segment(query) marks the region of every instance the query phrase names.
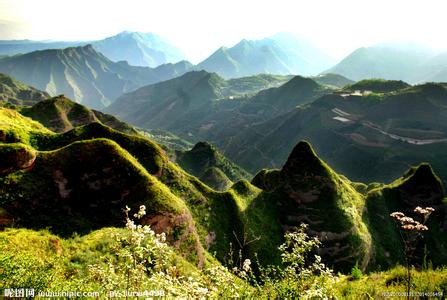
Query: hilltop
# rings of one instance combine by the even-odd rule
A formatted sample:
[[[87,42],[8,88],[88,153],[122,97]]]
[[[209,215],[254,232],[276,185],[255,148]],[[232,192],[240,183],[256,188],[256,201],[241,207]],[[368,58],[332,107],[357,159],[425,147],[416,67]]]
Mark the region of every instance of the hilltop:
[[[95,110],[91,110],[84,106],[62,96],[58,96],[45,100],[41,101],[30,107],[24,107],[19,110],[24,115],[38,121],[49,129],[53,131],[61,133],[69,131],[76,127],[96,122],[100,122],[119,131],[130,134],[137,134],[137,131],[131,126],[119,120],[113,116]]]

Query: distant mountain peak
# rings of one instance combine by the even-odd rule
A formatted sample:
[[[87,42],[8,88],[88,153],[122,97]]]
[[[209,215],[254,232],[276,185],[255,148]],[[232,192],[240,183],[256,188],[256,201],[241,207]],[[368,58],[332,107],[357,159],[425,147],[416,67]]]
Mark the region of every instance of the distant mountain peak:
[[[127,60],[130,65],[156,67],[163,64],[170,63],[176,63],[185,59],[185,57],[181,50],[174,46],[157,34],[151,32],[143,33],[145,32],[123,31],[116,35],[97,41],[93,42],[93,47],[102,53],[113,61]]]

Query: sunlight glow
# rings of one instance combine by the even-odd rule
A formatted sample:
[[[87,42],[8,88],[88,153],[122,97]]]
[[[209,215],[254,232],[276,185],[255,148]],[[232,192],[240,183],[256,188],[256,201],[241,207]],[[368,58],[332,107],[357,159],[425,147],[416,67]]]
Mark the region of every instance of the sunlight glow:
[[[83,0],[71,1],[49,0],[0,0],[0,20],[11,21],[22,24],[14,38],[66,40],[85,40],[98,39],[113,35],[124,30],[151,32],[157,33],[181,48],[194,63],[201,60],[223,45],[232,46],[242,38],[253,39],[262,38],[281,31],[288,31],[312,40],[334,56],[340,58],[358,47],[370,45],[388,40],[408,40],[415,41],[439,48],[447,48],[447,41],[444,37],[447,20],[444,15],[447,10],[447,2],[435,0],[420,1],[354,0],[335,1],[325,0],[302,1],[290,0],[264,1],[240,0],[215,1],[205,0],[165,0],[161,1],[145,0]]]

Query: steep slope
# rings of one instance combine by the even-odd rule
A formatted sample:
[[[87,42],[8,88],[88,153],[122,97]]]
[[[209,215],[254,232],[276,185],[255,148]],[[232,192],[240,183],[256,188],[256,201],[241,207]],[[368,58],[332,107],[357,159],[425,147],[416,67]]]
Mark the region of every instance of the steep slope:
[[[400,237],[393,220],[389,218],[389,214],[396,211],[402,212],[406,215],[412,217],[416,220],[423,222],[423,218],[414,212],[414,208],[418,206],[423,207],[431,207],[435,209],[434,213],[430,215],[427,225],[429,229],[429,235],[425,234],[414,255],[412,263],[419,265],[424,261],[424,256],[428,255],[435,261],[440,264],[445,264],[447,260],[441,253],[446,253],[447,247],[447,243],[444,233],[447,227],[446,202],[443,203],[444,193],[444,188],[440,180],[434,173],[429,164],[422,164],[408,170],[403,177],[396,180],[390,184],[385,186],[373,189],[367,194],[365,216],[374,237],[374,251],[376,255],[371,267],[379,266],[386,267],[394,265],[396,261],[405,261],[401,251],[394,250],[403,247]],[[380,222],[374,221],[379,218]],[[428,252],[424,253],[425,248]]]
[[[269,201],[276,203],[277,216],[283,230],[289,230],[303,222],[309,224],[309,231],[312,235],[316,235],[324,243],[320,253],[330,265],[334,265],[340,270],[348,270],[357,260],[362,269],[367,267],[371,254],[371,237],[361,217],[364,206],[363,197],[354,189],[349,180],[337,174],[317,157],[310,145],[306,142],[301,142],[296,145],[282,169],[276,172],[264,172],[256,176],[253,182],[268,193]]]
[[[151,225],[156,232],[165,232],[171,244],[177,248],[187,259],[200,267],[204,264],[206,250],[216,254],[218,259],[223,261],[229,252],[230,243],[235,243],[235,237],[227,232],[240,233],[240,214],[233,194],[216,192],[172,163],[161,148],[149,140],[139,136],[131,136],[116,131],[99,123],[94,123],[74,129],[63,134],[55,134],[36,122],[10,109],[0,109],[0,136],[2,156],[8,159],[1,161],[0,190],[1,226],[23,226],[35,228],[48,228],[62,235],[70,235],[74,232],[82,233],[105,226],[122,226],[122,208],[126,205],[135,207],[144,203],[149,213],[144,222]]]
[[[25,107],[20,110],[22,114],[40,122],[42,124],[51,130],[57,132],[66,132],[78,126],[85,125],[95,122],[100,122],[122,132],[130,134],[137,134],[137,132],[134,128],[112,116],[95,110],[91,110],[80,104],[74,102],[62,96],[60,96],[45,100],[40,102],[31,107]]]
[[[225,190],[234,182],[244,179],[248,179],[252,176],[247,172],[230,161],[217,151],[215,147],[206,142],[199,142],[191,150],[182,152],[183,151],[176,151],[175,160],[184,170],[193,175],[198,177],[202,182],[217,190]]]
[[[37,102],[45,99],[50,97],[47,93],[38,90],[30,86],[24,84],[5,74],[0,73],[0,103],[10,103],[16,105],[31,105]]]
[[[190,63],[182,62],[175,65],[164,65],[154,69],[130,66],[125,62],[115,63],[96,51],[91,45],[80,47],[67,48],[62,50],[44,50],[0,59],[0,71],[47,92],[53,96],[64,94],[68,97],[78,102],[93,108],[103,108],[108,105],[123,93],[133,90],[145,84],[162,81],[182,74],[190,67]]]
[[[197,65],[195,68],[217,73],[225,78],[233,78],[259,74],[263,73],[313,75],[323,70],[333,62],[327,55],[308,42],[298,39],[291,34],[281,33],[261,40],[243,40],[231,48],[221,47],[209,57]]]
[[[303,222],[309,224],[308,232],[319,237],[322,242],[320,253],[325,261],[339,270],[350,270],[350,266],[357,262],[361,268],[371,270],[393,266],[398,263],[404,264],[403,247],[397,227],[390,215],[395,210],[417,218],[413,210],[418,206],[435,208],[435,212],[430,218],[429,229],[421,243],[417,245],[416,257],[412,263],[421,264],[424,256],[437,265],[444,265],[447,258],[444,254],[447,246],[447,240],[444,233],[446,226],[446,207],[444,189],[439,179],[427,163],[410,169],[406,174],[389,185],[377,184],[367,185],[350,182],[347,178],[334,172],[331,168],[318,158],[308,143],[300,142],[294,148],[287,161],[281,170],[262,170],[251,182],[262,190],[249,205],[244,214],[248,224],[257,224],[274,223],[277,219],[283,231],[299,225]],[[272,228],[268,230],[254,226],[249,236],[249,240],[259,237],[259,241],[247,246],[251,253],[257,252],[261,257],[270,256],[275,245],[274,236],[270,236]],[[430,251],[424,253],[425,244]]]
[[[185,59],[185,57],[179,49],[168,43],[159,36],[153,33],[145,33],[124,31],[114,36],[98,41],[92,42],[93,47],[100,52],[113,61],[127,61],[130,65],[156,67],[163,64],[172,63],[176,63]]]

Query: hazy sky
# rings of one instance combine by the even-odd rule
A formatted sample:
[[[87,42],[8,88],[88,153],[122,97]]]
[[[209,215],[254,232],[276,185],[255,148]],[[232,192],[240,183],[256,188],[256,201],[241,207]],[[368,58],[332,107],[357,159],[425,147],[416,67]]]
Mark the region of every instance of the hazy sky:
[[[157,33],[182,49],[193,62],[203,59],[221,45],[232,46],[243,38],[256,39],[268,36],[281,31],[287,31],[311,39],[335,57],[339,58],[360,46],[366,46],[388,40],[411,40],[427,44],[434,47],[447,48],[447,41],[445,33],[447,26],[447,0],[406,1],[400,0],[311,0],[307,1],[293,0],[277,0],[273,1],[259,0],[227,0],[223,1],[205,0],[21,0],[0,0],[0,39],[23,38],[33,39],[78,40],[100,39],[127,30]]]

